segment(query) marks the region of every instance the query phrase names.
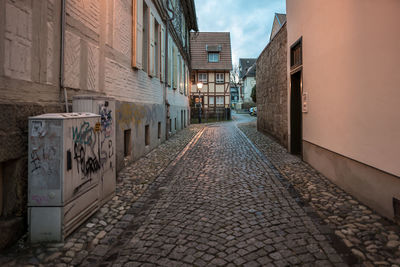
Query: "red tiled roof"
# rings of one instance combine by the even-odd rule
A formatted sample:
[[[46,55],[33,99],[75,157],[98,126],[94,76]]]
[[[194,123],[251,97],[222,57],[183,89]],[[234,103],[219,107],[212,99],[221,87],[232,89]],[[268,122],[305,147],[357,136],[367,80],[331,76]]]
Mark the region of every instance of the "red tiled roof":
[[[231,51],[230,32],[191,32],[190,37],[190,50],[192,62],[192,69],[197,70],[232,70],[232,58]],[[208,53],[206,49],[207,45],[209,47],[216,47],[221,46],[219,62],[208,62]]]

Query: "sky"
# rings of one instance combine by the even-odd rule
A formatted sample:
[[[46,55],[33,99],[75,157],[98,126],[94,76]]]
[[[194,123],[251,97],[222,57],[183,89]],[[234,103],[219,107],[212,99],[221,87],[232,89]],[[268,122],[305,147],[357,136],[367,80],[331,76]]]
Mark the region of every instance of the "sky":
[[[269,38],[275,13],[286,13],[286,0],[195,0],[198,26],[200,32],[212,32],[216,31],[225,32],[230,32],[231,36],[232,55],[233,65],[238,65],[238,58],[257,58],[269,41]]]

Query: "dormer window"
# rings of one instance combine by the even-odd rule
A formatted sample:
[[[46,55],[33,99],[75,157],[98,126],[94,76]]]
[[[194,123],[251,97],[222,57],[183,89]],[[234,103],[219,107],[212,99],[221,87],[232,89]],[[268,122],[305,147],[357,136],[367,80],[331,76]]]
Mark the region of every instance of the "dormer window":
[[[208,62],[219,62],[219,53],[211,52],[209,52],[208,55]]]

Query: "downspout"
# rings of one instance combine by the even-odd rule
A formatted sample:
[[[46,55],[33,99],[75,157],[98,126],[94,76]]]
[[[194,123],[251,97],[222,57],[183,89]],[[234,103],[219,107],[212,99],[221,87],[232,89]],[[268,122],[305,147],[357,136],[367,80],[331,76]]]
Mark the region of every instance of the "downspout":
[[[168,64],[169,50],[168,39],[169,41],[168,35],[169,37],[169,24],[175,17],[174,11],[170,8],[170,1],[168,0],[166,2],[167,17],[165,25],[165,53],[165,69],[164,94],[164,100],[166,111],[166,123],[167,127],[166,132],[166,140],[170,139],[169,138],[169,130],[171,126],[169,120],[169,105],[167,96],[168,94],[168,77],[169,73]],[[172,16],[170,19],[168,12],[169,10],[172,14]]]
[[[166,20],[165,31],[165,52],[164,50],[165,58],[164,76],[164,100],[166,112],[166,123],[167,127],[166,132],[166,140],[170,139],[169,138],[169,133],[170,123],[168,117],[169,109],[169,105],[167,97],[168,91],[168,59],[169,55],[168,42],[168,33],[169,35],[168,28],[168,20]]]
[[[64,84],[64,52],[65,32],[65,0],[62,0],[61,5],[61,12],[60,33],[60,71],[59,80],[60,90],[64,90],[65,105],[66,111],[68,114],[69,112],[68,99],[66,87],[65,89]]]

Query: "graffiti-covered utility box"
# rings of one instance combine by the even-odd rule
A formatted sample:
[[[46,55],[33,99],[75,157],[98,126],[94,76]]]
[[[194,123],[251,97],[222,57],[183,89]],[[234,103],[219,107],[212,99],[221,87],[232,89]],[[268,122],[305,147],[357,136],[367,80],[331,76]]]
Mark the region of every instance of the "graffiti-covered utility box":
[[[101,116],[91,113],[60,113],[58,114],[45,114],[29,118],[28,192],[28,218],[30,238],[31,242],[51,241],[60,242],[99,208],[101,172],[100,147],[101,133]]]
[[[91,112],[100,115],[101,121],[100,146],[101,183],[101,192],[100,199],[102,205],[114,195],[116,186],[116,153],[115,149],[116,144],[115,111],[115,102],[114,98],[102,96],[86,95],[73,96],[73,112]]]

